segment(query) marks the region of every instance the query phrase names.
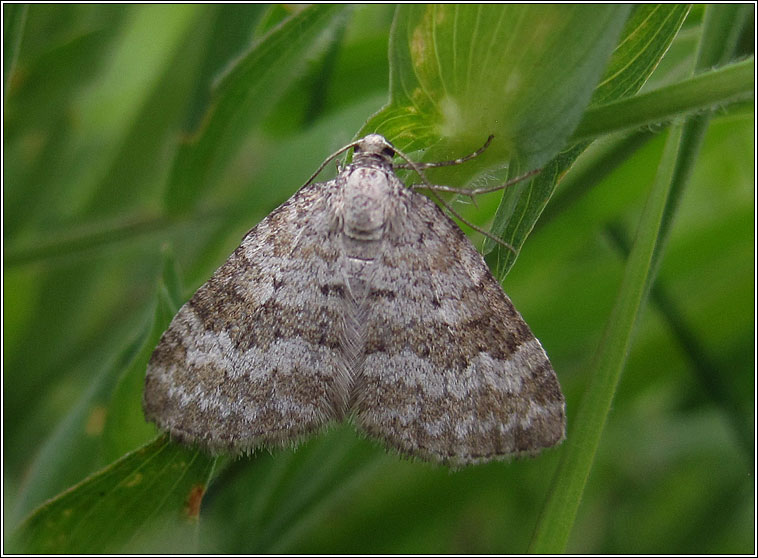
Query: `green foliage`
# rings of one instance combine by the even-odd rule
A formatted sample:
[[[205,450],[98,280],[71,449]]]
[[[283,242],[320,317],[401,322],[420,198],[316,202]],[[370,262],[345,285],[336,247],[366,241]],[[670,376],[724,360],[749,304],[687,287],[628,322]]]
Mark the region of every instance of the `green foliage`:
[[[278,7],[254,5],[4,5],[4,491],[6,551],[87,552],[511,553],[532,550],[610,553],[751,552],[753,540],[753,241],[753,109],[752,6],[552,6],[405,5]],[[471,153],[494,133],[494,143],[481,157],[463,165],[428,172],[433,183],[460,186],[493,186],[539,165],[537,177],[467,205],[448,197],[456,211],[515,247],[515,253],[487,241],[488,263],[506,282],[506,290],[547,349],[567,396],[569,431],[565,445],[535,458],[456,471],[398,459],[343,424],[294,448],[221,461],[170,443],[142,420],[140,399],[146,361],[174,312],[235,247],[245,232],[296,190],[327,155],[351,139],[374,130],[384,134],[415,160],[444,160]]]
[[[117,550],[138,551],[144,546],[155,551],[191,551],[201,502],[213,465],[213,460],[199,452],[187,449],[169,441],[167,435],[162,435],[153,442],[127,455],[41,506],[20,527],[14,534],[10,544],[12,550],[22,549],[31,553],[102,553]],[[166,544],[166,536],[171,541],[171,546]]]

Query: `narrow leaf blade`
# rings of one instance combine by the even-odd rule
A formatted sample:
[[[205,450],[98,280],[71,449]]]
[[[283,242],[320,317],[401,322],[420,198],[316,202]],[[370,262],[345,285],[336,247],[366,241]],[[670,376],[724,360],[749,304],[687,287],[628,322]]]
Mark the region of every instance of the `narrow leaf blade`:
[[[299,75],[308,59],[323,48],[349,7],[345,5],[314,5],[304,9],[273,29],[240,58],[219,79],[199,129],[181,146],[174,163],[165,200],[166,209],[172,213],[182,213],[191,208],[225,162],[236,152],[245,136],[245,132],[265,117],[289,84]]]
[[[682,129],[676,127],[670,131],[655,181],[639,224],[637,236],[628,261],[618,296],[590,370],[592,375],[569,434],[548,500],[536,529],[529,551],[537,553],[558,553],[564,551],[605,424],[614,394],[630,348],[633,331],[646,296],[655,248],[658,241],[667,200],[669,196]]]

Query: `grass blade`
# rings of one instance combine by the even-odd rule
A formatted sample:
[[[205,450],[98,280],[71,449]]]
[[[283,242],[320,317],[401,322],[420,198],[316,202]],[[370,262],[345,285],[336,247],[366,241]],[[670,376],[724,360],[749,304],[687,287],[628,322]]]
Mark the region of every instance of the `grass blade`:
[[[199,130],[180,148],[175,161],[165,199],[165,206],[169,213],[180,214],[192,208],[214,174],[236,151],[249,129],[265,117],[289,84],[299,75],[308,59],[323,47],[349,6],[343,5],[314,5],[306,8],[275,27],[227,70],[219,79]]]
[[[697,111],[709,109],[750,98],[754,93],[754,57],[732,64],[726,67],[703,73],[687,80],[630,98],[595,107],[588,110],[573,136],[573,141],[581,142],[596,138],[601,135],[644,126],[664,123],[678,116]]]
[[[681,133],[677,126],[670,131],[655,181],[647,201],[617,299],[590,371],[590,380],[569,433],[560,464],[556,472],[549,496],[539,521],[529,551],[535,553],[559,553],[564,551],[603,430],[618,382],[625,363],[636,321],[645,299],[648,279],[672,180]]]

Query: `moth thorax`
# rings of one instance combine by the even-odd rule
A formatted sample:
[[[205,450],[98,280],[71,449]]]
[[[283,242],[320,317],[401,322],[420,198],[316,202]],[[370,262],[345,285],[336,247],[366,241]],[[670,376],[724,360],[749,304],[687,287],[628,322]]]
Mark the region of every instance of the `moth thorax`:
[[[380,240],[383,234],[387,211],[387,203],[391,193],[391,186],[386,173],[374,168],[355,168],[347,178],[344,193],[344,212],[343,216],[344,232],[347,236],[357,240]]]

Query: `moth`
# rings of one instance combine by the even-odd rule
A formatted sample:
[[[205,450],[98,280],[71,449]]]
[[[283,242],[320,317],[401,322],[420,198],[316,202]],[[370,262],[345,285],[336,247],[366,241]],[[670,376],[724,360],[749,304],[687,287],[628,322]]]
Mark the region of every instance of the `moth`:
[[[456,466],[533,453],[561,442],[565,434],[565,405],[559,382],[545,352],[463,231],[430,198],[405,186],[395,173],[396,149],[382,136],[373,134],[351,143],[336,154],[353,147],[353,158],[331,181],[307,184],[245,235],[239,247],[177,313],[152,355],[147,368],[143,402],[145,417],[180,442],[197,445],[213,453],[247,453],[261,446],[285,446],[336,422],[349,419],[360,432],[405,456]]]

